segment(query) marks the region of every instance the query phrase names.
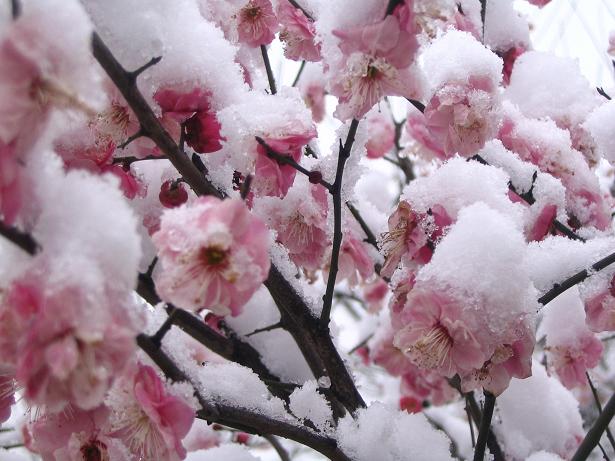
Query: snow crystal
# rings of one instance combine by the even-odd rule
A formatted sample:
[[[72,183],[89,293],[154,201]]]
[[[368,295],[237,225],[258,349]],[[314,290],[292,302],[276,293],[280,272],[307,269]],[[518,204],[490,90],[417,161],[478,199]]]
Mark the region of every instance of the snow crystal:
[[[448,82],[468,83],[469,76],[479,76],[489,78],[495,87],[501,82],[502,60],[474,38],[471,34],[455,30],[449,30],[446,34],[434,41],[425,51],[423,55],[424,63],[424,69],[433,92]]]
[[[531,279],[539,292],[543,293],[552,288],[555,283],[559,283],[577,272],[590,267],[591,265],[615,250],[615,241],[611,238],[595,238],[586,242],[574,241],[565,237],[551,236],[540,242],[530,242],[526,256]]]
[[[211,92],[213,105],[217,109],[229,103],[240,101],[248,90],[244,83],[241,69],[234,61],[236,50],[224,37],[222,31],[202,17],[195,0],[178,0],[171,2],[164,0],[109,0],[102,2],[95,0],[83,0],[86,8],[92,17],[102,38],[125,68],[130,70],[138,68],[156,56],[163,56],[161,62],[147,71],[139,80],[139,87],[150,97],[158,87],[164,84],[182,84],[202,86]]]
[[[520,15],[513,7],[513,2],[509,0],[488,0],[486,5],[485,18],[485,44],[492,49],[504,52],[515,46],[523,46],[527,47],[529,44],[529,26],[527,20]]]
[[[412,181],[405,189],[402,197],[409,201],[415,211],[425,213],[436,204],[444,207],[453,220],[462,208],[476,202],[482,202],[488,204],[491,208],[500,212],[517,222],[520,221],[523,210],[520,205],[512,203],[508,197],[508,176],[504,171],[494,166],[483,165],[478,162],[455,157],[447,162],[429,176]]]
[[[600,106],[590,113],[582,127],[589,132],[595,143],[598,156],[606,159],[611,162],[615,162],[615,136],[612,135],[615,131],[615,101],[608,101]]]
[[[520,56],[515,63],[511,77],[510,84],[505,94],[508,99],[517,105],[526,116],[537,118],[549,116],[561,126],[567,127],[581,123],[593,108],[600,102],[600,98],[581,73],[577,62],[573,59],[557,57],[548,53],[529,51]]]
[[[534,362],[532,368],[532,377],[523,380],[513,379],[509,387],[497,400],[497,411],[501,424],[494,425],[498,439],[503,442],[505,451],[515,459],[525,459],[535,451],[544,450],[556,453],[568,459],[576,447],[577,439],[583,437],[582,419],[579,413],[577,400],[557,379],[549,377],[540,363]]]
[[[317,391],[317,385],[315,381],[308,381],[302,387],[297,389],[291,394],[289,408],[294,415],[301,420],[310,420],[319,431],[327,431],[331,429],[332,425],[332,413],[329,404],[323,395]]]
[[[229,461],[259,461],[245,448],[236,444],[229,444],[204,450],[198,450],[187,454],[186,461],[222,461],[220,460]]]
[[[535,293],[530,281],[524,259],[526,245],[523,235],[511,219],[479,202],[464,209],[460,213],[457,222],[437,246],[431,261],[418,272],[417,281],[428,281],[457,291],[462,299],[475,299],[478,305],[486,305],[490,308],[487,320],[490,329],[494,332],[499,332],[508,325],[512,317],[527,314],[536,310]]]
[[[366,409],[362,409],[357,412],[356,419],[348,416],[338,422],[337,436],[340,447],[346,453],[355,461],[371,461],[379,459],[390,461],[437,461],[452,460],[449,451],[449,441],[443,433],[434,429],[422,414],[410,414],[397,410],[392,407],[376,402]]]
[[[533,454],[526,458],[526,461],[562,461],[564,460],[555,454],[544,451],[540,451]]]
[[[88,256],[99,265],[107,277],[113,277],[114,283],[129,290],[133,288],[141,255],[141,246],[137,230],[137,219],[118,186],[118,179],[113,175],[95,176],[83,170],[76,170],[64,173],[60,164],[53,154],[48,153],[40,157],[45,166],[37,170],[38,178],[36,190],[42,210],[32,234],[48,255],[77,255]]]
[[[283,401],[271,395],[266,386],[250,369],[234,363],[219,364],[207,363],[198,372],[198,377],[200,384],[200,393],[208,400],[223,402],[229,405],[248,409],[271,417],[283,419],[287,417]]]

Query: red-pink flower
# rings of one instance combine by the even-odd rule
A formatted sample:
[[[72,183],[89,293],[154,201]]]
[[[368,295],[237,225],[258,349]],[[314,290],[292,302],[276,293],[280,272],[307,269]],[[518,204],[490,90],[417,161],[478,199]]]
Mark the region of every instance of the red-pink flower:
[[[211,96],[209,92],[196,88],[189,92],[184,92],[171,88],[161,88],[155,93],[154,98],[162,110],[163,115],[168,117],[179,123],[185,123],[185,143],[199,153],[210,153],[218,151],[222,148],[221,142],[223,139],[220,134],[221,126],[216,117],[215,111],[211,107],[210,100]]]
[[[152,367],[139,364],[133,377],[124,379],[119,389],[115,389],[109,400],[113,410],[110,422],[111,436],[121,439],[132,454],[140,459],[166,461],[178,461],[184,459],[187,453],[181,441],[188,433],[194,420],[195,412],[184,400],[171,394],[166,390],[163,382]]]
[[[0,307],[0,314],[8,336],[5,340],[12,346],[0,349],[0,361],[15,368],[15,379],[24,389],[24,396],[32,404],[44,405],[51,411],[59,410],[69,403],[86,410],[94,408],[101,403],[115,376],[124,366],[134,351],[135,326],[122,309],[129,300],[105,292],[104,288],[80,284],[70,279],[51,284],[50,279],[59,278],[58,273],[41,269],[26,274],[11,285]]]
[[[203,197],[188,205],[166,210],[161,218],[160,230],[153,235],[153,241],[158,250],[161,268],[154,275],[157,290],[163,299],[180,307],[196,310],[206,308],[219,315],[238,315],[244,305],[267,277],[270,265],[268,253],[269,234],[264,224],[249,212],[244,203],[238,199],[221,200],[211,197]]]
[[[419,368],[432,370],[450,378],[456,373],[463,374],[481,368],[488,357],[485,348],[476,337],[480,327],[478,319],[464,310],[461,302],[444,293],[415,287],[408,296],[405,307],[407,324],[397,331],[394,338],[394,344]]]
[[[395,128],[390,118],[381,113],[376,113],[368,117],[368,134],[369,138],[366,144],[367,157],[374,159],[382,157],[394,147],[395,143]]]
[[[585,301],[586,322],[591,331],[595,332],[610,331],[615,330],[615,278],[613,278],[610,283],[608,288]]]
[[[253,189],[256,194],[262,196],[271,196],[284,197],[293,183],[296,175],[296,169],[289,165],[280,165],[277,160],[269,157],[267,150],[263,145],[258,144],[256,151],[255,172],[253,184]],[[277,138],[273,137],[264,138],[265,143],[274,151],[280,154],[289,156],[295,161],[299,163],[302,156],[302,148],[317,135],[315,128],[311,127],[309,131],[303,133],[299,133]]]
[[[269,44],[273,40],[278,28],[278,22],[273,10],[270,0],[249,0],[237,13],[237,22],[239,41],[252,47],[256,47]]]
[[[73,407],[58,413],[48,413],[44,414],[28,425],[29,436],[26,445],[29,450],[39,454],[44,461],[130,461],[128,454],[122,443],[108,436],[104,432],[110,412],[104,405],[89,411],[84,411]]]
[[[0,140],[0,213],[4,222],[9,225],[12,224],[17,216],[22,205],[22,168],[18,163],[15,151],[15,143],[5,144]]]
[[[323,120],[325,115],[325,89],[322,83],[312,83],[302,88],[302,96],[306,105],[312,112],[312,119],[317,123]]]
[[[468,84],[452,82],[444,85],[436,91],[428,103],[424,112],[427,127],[432,135],[443,145],[446,156],[450,157],[457,153],[463,156],[468,157],[474,154],[484,146],[485,142],[497,133],[496,100],[495,90],[489,78],[471,77]]]
[[[352,285],[358,284],[360,280],[365,280],[372,276],[374,272],[374,263],[367,252],[366,245],[351,229],[346,229],[344,232],[342,243],[339,255],[338,266],[339,271],[337,277],[338,281],[346,279]]]
[[[388,285],[382,278],[378,277],[377,279],[372,282],[365,285],[363,293],[364,293],[364,298],[367,304],[369,313],[375,313],[381,310],[384,301],[389,291]]]
[[[510,79],[515,62],[517,58],[527,51],[524,46],[514,46],[499,55],[503,58],[503,81],[506,86],[510,83]]]
[[[435,157],[441,160],[445,160],[447,157],[440,139],[431,134],[427,126],[427,121],[424,115],[417,111],[413,111],[407,115],[407,121],[405,126],[408,133],[411,137],[415,141],[428,151],[428,157]],[[424,149],[419,151],[424,154]]]
[[[339,97],[339,104],[334,115],[343,121],[353,118],[360,119],[385,95],[400,96],[412,98],[417,96],[418,80],[409,67],[418,48],[411,1],[396,8],[394,13],[375,23],[341,30],[334,30],[332,34],[340,39],[339,47],[344,55],[343,69],[336,70],[331,89],[333,94]]]
[[[548,4],[552,0],[528,0],[528,2],[539,7],[542,7]]]
[[[535,221],[529,233],[528,240],[533,241],[540,241],[547,236],[552,226],[557,214],[557,206],[552,204],[544,206]]]
[[[317,61],[321,60],[320,51],[320,44],[315,43],[315,28],[312,21],[310,21],[300,9],[296,8],[289,2],[285,0],[279,3],[277,10],[278,18],[282,26],[280,34],[280,39],[285,45],[284,55],[289,59],[294,60]]]
[[[597,366],[602,355],[603,349],[602,343],[595,335],[588,331],[585,331],[573,337],[569,338],[565,343],[553,345],[547,345],[547,352],[548,362],[555,371],[563,385],[570,389],[579,386],[585,386],[587,382],[586,371]]]
[[[327,223],[326,219],[328,210],[327,192],[322,185],[310,185],[308,201],[303,190],[293,193],[294,189],[282,200],[275,199],[275,203],[265,211],[271,221],[271,227],[277,231],[277,239],[287,250],[292,261],[299,266],[309,271],[316,271],[322,266],[324,253],[330,242],[327,233]]]

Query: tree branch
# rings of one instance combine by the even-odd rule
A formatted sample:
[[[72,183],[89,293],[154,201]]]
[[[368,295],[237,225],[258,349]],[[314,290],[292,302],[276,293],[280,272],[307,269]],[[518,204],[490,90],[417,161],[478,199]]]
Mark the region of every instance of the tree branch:
[[[318,320],[313,315],[303,299],[296,291],[289,281],[284,278],[276,266],[272,264],[269,276],[265,283],[280,311],[282,320],[293,337],[315,377],[328,376],[332,380],[331,391],[351,412],[365,405],[353,382],[352,378],[327,332],[322,333],[318,327]],[[212,195],[222,199],[224,195],[209,182],[181,150],[160,124],[155,115],[137,88],[136,83],[128,78],[127,73],[95,32],[92,41],[94,56],[118,88],[137,117],[142,127],[146,129],[147,135],[170,160],[183,178],[198,195]],[[139,276],[140,294],[147,300],[157,298],[153,284]],[[332,402],[335,412],[337,406]]]
[[[301,6],[294,0],[288,0],[288,2],[296,8],[300,10],[306,17],[309,20],[313,22],[314,20],[314,18]]]
[[[266,143],[262,137],[255,136],[256,141],[264,148],[268,157],[276,161],[280,165],[287,165],[292,167],[292,168],[308,177],[311,183],[320,184],[328,190],[331,191],[333,186],[322,178],[322,174],[317,171],[309,171],[297,162],[288,154],[279,153]]]
[[[338,447],[335,439],[317,434],[306,427],[275,419],[270,417],[247,409],[218,402],[209,402],[198,392],[196,387],[188,378],[172,361],[165,353],[154,344],[148,336],[142,334],[137,337],[137,343],[156,364],[169,379],[178,382],[187,382],[193,385],[195,396],[203,409],[197,411],[197,417],[212,423],[220,424],[254,434],[261,435],[275,435],[293,440],[314,449],[333,461],[352,461]]]
[[[600,260],[594,264],[588,269],[585,269],[577,273],[560,283],[554,285],[552,289],[551,289],[538,299],[538,302],[543,305],[547,304],[555,298],[570,288],[582,282],[595,272],[597,272],[607,267],[615,262],[615,253],[611,253],[611,254]]]
[[[13,227],[7,226],[0,220],[0,235],[10,241],[17,246],[27,253],[33,256],[40,250],[39,244],[28,234],[21,231]]]
[[[301,63],[300,67],[293,82],[291,86],[294,87],[298,84],[300,77],[301,76],[306,64],[306,62],[304,59]]]
[[[575,453],[571,459],[571,461],[585,461],[600,441],[602,434],[608,426],[608,425],[615,415],[615,394],[612,395],[603,410],[590,429],[583,440]]]
[[[343,176],[345,164],[350,155],[354,141],[359,122],[357,119],[353,119],[351,123],[345,143],[342,145],[340,139],[340,145],[335,179],[331,191],[333,200],[334,216],[334,224],[332,250],[328,277],[326,291],[323,297],[323,307],[321,315],[321,323],[328,328],[332,304],[334,288],[338,270],[339,253],[341,249],[342,239],[342,214],[341,197]]]
[[[347,201],[346,204],[351,213],[356,220],[359,224],[363,231],[366,235],[366,239],[365,241],[371,245],[379,251],[378,242],[375,236],[367,224],[362,217],[360,213],[356,207],[349,201]]]
[[[269,59],[266,45],[261,45],[260,48],[263,59],[270,88],[271,94],[275,95],[277,91],[276,87],[275,80]]]
[[[287,450],[283,446],[278,440],[275,436],[269,435],[262,436],[269,442],[276,451],[280,457],[281,461],[290,461],[290,457]]]
[[[483,461],[488,437],[496,399],[494,395],[487,391],[484,391],[485,401],[484,407],[475,448],[473,460],[476,461]]]
[[[586,376],[595,402],[598,409],[599,413],[602,413],[603,409],[600,401],[598,395],[597,391],[594,385],[588,372],[586,370]],[[607,437],[610,443],[615,451],[615,440],[611,431],[607,424],[606,431]]]

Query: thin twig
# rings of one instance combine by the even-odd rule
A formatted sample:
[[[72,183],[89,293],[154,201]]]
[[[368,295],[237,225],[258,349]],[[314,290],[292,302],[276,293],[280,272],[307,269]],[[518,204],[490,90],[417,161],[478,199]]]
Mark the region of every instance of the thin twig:
[[[600,441],[602,434],[605,430],[612,419],[615,415],[615,394],[613,394],[592,426],[579,446],[577,450],[571,459],[571,461],[585,461]]]
[[[39,245],[32,236],[17,229],[6,225],[0,220],[0,235],[13,243],[27,253],[33,256],[41,249]]]
[[[301,63],[300,67],[293,82],[291,86],[294,87],[297,85],[304,69],[306,64],[306,62],[304,59]]]
[[[471,442],[473,448],[475,448],[476,444],[474,430],[474,428],[471,416],[470,411],[469,405],[467,397],[465,399],[466,403],[465,408],[466,413],[470,430]]]
[[[331,257],[328,277],[326,291],[323,297],[323,307],[321,315],[321,324],[323,327],[328,326],[329,322],[333,298],[333,294],[338,270],[339,253],[340,253],[343,238],[342,231],[342,199],[341,195],[343,176],[345,164],[350,155],[354,141],[359,122],[357,119],[353,119],[351,123],[346,140],[343,146],[340,139],[340,145],[335,179],[332,188],[331,192],[333,200],[334,216],[334,225]]]
[[[314,449],[333,461],[351,461],[349,457],[340,450],[335,439],[318,434],[302,425],[297,424],[284,420],[278,420],[236,405],[228,405],[221,402],[210,402],[203,397],[194,385],[187,377],[160,348],[156,347],[148,336],[142,334],[137,337],[137,343],[170,380],[178,382],[187,382],[193,385],[195,396],[203,409],[197,411],[197,417],[212,423],[216,423],[241,430],[250,433],[260,435],[275,435],[293,440]]]
[[[547,304],[555,298],[570,288],[586,280],[590,275],[603,269],[614,263],[615,263],[615,253],[611,253],[611,254],[600,260],[594,264],[588,269],[585,269],[577,273],[560,283],[554,285],[552,289],[551,289],[538,299],[538,302],[543,305]]]
[[[273,73],[269,59],[266,45],[261,45],[260,47],[263,60],[265,67],[268,80],[271,94],[275,95],[277,91],[274,77]]]
[[[349,350],[347,354],[351,355],[358,350],[363,347],[367,345],[367,344],[374,335],[374,333],[373,333],[369,335],[355,346],[353,348]]]
[[[130,165],[136,162],[151,160],[165,160],[165,157],[157,156],[150,155],[142,158],[132,156],[124,157],[114,157],[111,164],[115,164]]]
[[[19,0],[10,0],[11,5],[11,9],[12,19],[14,20],[18,18],[21,14],[22,8],[21,9],[21,4]]]
[[[359,224],[361,228],[366,235],[365,241],[371,245],[379,251],[378,242],[375,236],[367,224],[362,217],[360,213],[356,207],[349,201],[347,201],[346,204],[351,213],[356,220]]]
[[[310,182],[322,185],[324,187],[331,192],[333,186],[322,178],[322,174],[320,172],[308,170],[294,160],[291,155],[277,152],[265,142],[263,138],[256,136],[255,139],[265,150],[268,157],[274,160],[281,165],[288,165],[309,178]]]
[[[283,327],[283,324],[280,322],[275,322],[277,323],[261,328],[257,329],[245,335],[247,337],[249,337],[259,333],[270,331],[272,331],[276,329],[279,329]]]
[[[484,391],[485,401],[477,439],[473,459],[475,461],[484,461],[485,450],[489,433],[496,399],[494,395],[488,391]]]
[[[485,41],[485,28],[486,10],[486,6],[487,0],[480,0],[481,8],[480,12],[482,27],[482,42],[484,45]]]
[[[288,452],[276,437],[271,435],[264,435],[263,438],[265,438],[277,452],[281,460],[282,461],[290,461],[290,457]]]
[[[314,20],[313,16],[311,15],[301,6],[294,0],[288,0],[288,2],[296,8],[300,10],[306,17],[309,20],[313,22]]]
[[[602,406],[596,389],[592,381],[588,371],[585,372],[586,376],[595,402],[598,409],[599,413],[602,413]],[[615,440],[611,431],[607,425],[606,430],[607,437],[610,443],[615,451]]]

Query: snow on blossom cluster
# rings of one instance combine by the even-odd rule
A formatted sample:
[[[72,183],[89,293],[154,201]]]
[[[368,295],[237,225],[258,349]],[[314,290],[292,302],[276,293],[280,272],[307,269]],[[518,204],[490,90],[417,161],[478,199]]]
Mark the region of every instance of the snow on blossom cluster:
[[[574,60],[532,50],[529,20],[508,0],[297,0],[22,0],[0,8],[0,384],[0,421],[25,449],[45,460],[255,460],[265,440],[240,431],[261,429],[231,418],[239,433],[199,419],[202,400],[284,426],[282,432],[329,454],[332,445],[349,460],[448,460],[470,444],[458,441],[459,394],[496,395],[494,431],[507,458],[536,460],[571,458],[595,415],[587,377],[593,377],[600,392],[613,391],[608,335],[615,330],[615,267],[590,270],[585,281],[552,299],[540,301],[558,284],[613,252],[615,244],[612,227],[615,108],[607,90],[596,91]],[[97,32],[151,110],[145,117],[114,75],[109,76],[92,55],[92,33]],[[358,379],[369,406],[349,409],[330,366],[332,359]],[[170,379],[142,349],[144,338],[168,357],[189,382]],[[315,330],[329,274],[335,274],[333,322]],[[293,83],[281,81],[276,64],[295,60],[299,71]],[[177,144],[175,158],[154,134],[152,124]],[[211,196],[198,196],[195,180],[210,185]],[[189,325],[169,327],[178,308]],[[342,228],[339,251],[333,248],[335,225]],[[280,294],[274,277],[285,278],[288,292]],[[361,333],[360,343],[351,349],[346,342]],[[321,335],[330,333],[339,355]],[[179,174],[187,162],[194,175]],[[528,1],[541,8],[550,1]]]

